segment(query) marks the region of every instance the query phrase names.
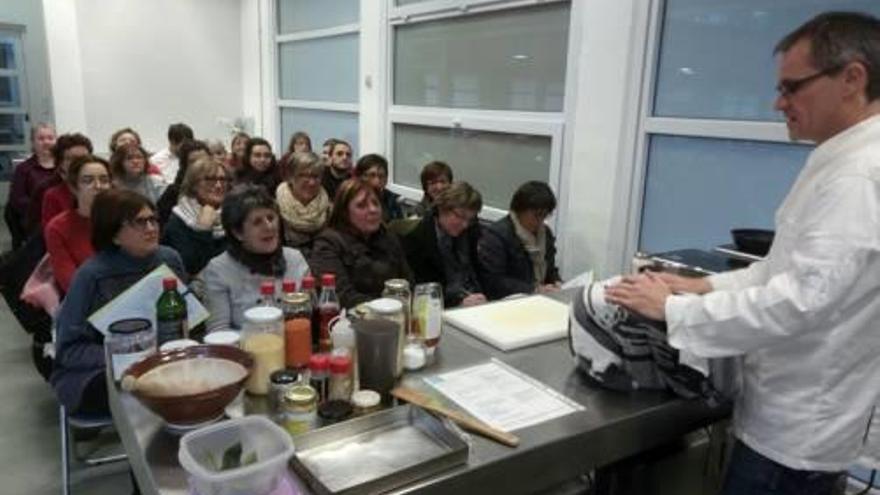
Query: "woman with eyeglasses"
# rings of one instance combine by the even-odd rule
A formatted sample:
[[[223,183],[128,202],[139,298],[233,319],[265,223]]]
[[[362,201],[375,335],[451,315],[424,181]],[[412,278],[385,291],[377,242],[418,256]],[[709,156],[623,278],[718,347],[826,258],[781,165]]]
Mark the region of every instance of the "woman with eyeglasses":
[[[355,175],[358,179],[367,183],[376,190],[382,206],[382,217],[384,222],[403,218],[403,213],[400,204],[400,196],[386,188],[388,180],[388,162],[383,156],[376,154],[367,154],[359,159],[355,167]]]
[[[181,186],[178,204],[173,208],[171,216],[164,228],[161,243],[175,249],[180,255],[187,271],[191,275],[196,275],[206,266],[211,259],[224,251],[226,247],[226,234],[221,223],[221,206],[225,197],[230,181],[224,166],[212,159],[201,157],[188,167]]]
[[[416,283],[437,282],[443,286],[446,307],[479,305],[487,301],[483,291],[477,249],[480,236],[480,229],[477,216],[482,207],[481,194],[466,182],[456,182],[435,196],[433,209],[429,210],[416,227],[403,238],[403,244],[409,264],[413,271]]]
[[[244,311],[256,305],[260,297],[260,286],[263,281],[274,281],[278,293],[282,279],[292,279],[300,286],[304,276],[309,273],[309,267],[304,257],[295,249],[282,245],[278,207],[273,199],[262,187],[254,185],[239,185],[227,194],[222,206],[221,220],[227,235],[227,250],[211,260],[199,276],[205,287],[205,298],[210,315],[207,324],[208,332],[231,329],[238,330],[242,328]]]
[[[76,207],[59,214],[49,222],[44,232],[44,237],[53,275],[62,293],[68,292],[75,270],[95,254],[91,241],[92,226],[90,218],[92,204],[97,193],[111,188],[111,178],[110,167],[106,160],[90,155],[74,159],[69,167],[66,180],[74,195]]]
[[[276,198],[283,221],[285,244],[299,250],[306,258],[310,256],[314,240],[326,225],[332,206],[329,198],[321,183],[323,169],[320,157],[310,152],[298,152],[291,154],[288,161],[282,165],[287,179],[276,188]]]
[[[382,207],[376,190],[369,184],[356,179],[351,179],[342,183],[338,190],[328,225],[315,240],[310,263],[314,274],[332,273],[336,275],[337,292],[343,307],[348,308],[381,296],[386,280],[394,278],[412,279],[412,273],[407,263],[403,249],[397,237],[386,229],[382,222]]]
[[[486,292],[490,299],[497,299],[518,293],[551,292],[559,290],[561,279],[555,262],[556,248],[554,235],[544,222],[556,207],[556,197],[546,182],[530,181],[518,187],[511,200],[509,214],[483,230],[479,248],[479,256],[484,276]]]
[[[167,185],[160,174],[150,174],[148,169],[149,165],[148,159],[149,155],[138,143],[128,143],[117,146],[109,159],[115,187],[130,190],[140,193],[154,203],[159,200]]]
[[[184,140],[179,146],[177,152],[179,166],[173,183],[168,186],[156,204],[161,225],[166,225],[171,216],[172,209],[177,205],[180,193],[180,189],[188,167],[201,158],[211,159],[210,150],[205,142],[198,140]]]
[[[276,159],[269,142],[262,138],[254,137],[247,142],[242,167],[239,171],[236,182],[240,184],[252,184],[264,187],[269,195],[274,194],[280,181],[277,166]]]
[[[168,265],[184,282],[187,276],[180,258],[173,249],[159,245],[159,225],[154,206],[147,198],[133,191],[111,189],[99,193],[93,200],[90,217],[92,225],[91,241],[96,251],[95,255],[76,271],[57,318],[56,360],[50,380],[60,401],[70,413],[109,415],[106,384],[103,335],[87,321],[89,316],[162,264]]]

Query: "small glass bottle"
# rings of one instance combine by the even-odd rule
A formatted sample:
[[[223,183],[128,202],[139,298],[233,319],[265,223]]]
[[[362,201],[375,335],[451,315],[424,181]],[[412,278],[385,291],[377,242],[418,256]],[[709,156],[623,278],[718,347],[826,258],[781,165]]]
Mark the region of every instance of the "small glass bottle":
[[[289,390],[285,395],[283,404],[284,412],[283,426],[289,434],[294,435],[305,433],[317,427],[317,393],[310,385],[296,385]]]
[[[159,346],[168,341],[180,339],[188,337],[187,324],[187,303],[177,290],[177,279],[173,277],[167,277],[162,280],[163,291],[156,304],[157,342]]]
[[[309,363],[309,383],[316,391],[318,395],[318,403],[322,402],[328,398],[329,378],[329,364],[330,366],[329,356],[325,354],[315,354],[311,356]]]
[[[330,372],[329,395],[329,400],[350,400],[353,390],[353,383],[351,369],[352,365],[352,361],[350,356],[344,353],[332,355],[330,359]]]
[[[321,292],[318,301],[318,306],[320,318],[319,335],[319,350],[322,352],[329,352],[332,348],[332,342],[330,337],[329,324],[340,312],[340,306],[337,294],[335,288],[335,275],[331,273],[324,273],[321,279]]]
[[[278,307],[275,296],[275,282],[272,280],[265,280],[260,285],[260,296],[257,302],[257,306],[261,306]]]
[[[302,282],[301,291],[308,294],[312,310],[311,318],[312,330],[312,345],[313,349],[317,349],[320,329],[320,319],[318,305],[318,299],[315,287],[316,287],[316,279],[310,274],[303,277]]]

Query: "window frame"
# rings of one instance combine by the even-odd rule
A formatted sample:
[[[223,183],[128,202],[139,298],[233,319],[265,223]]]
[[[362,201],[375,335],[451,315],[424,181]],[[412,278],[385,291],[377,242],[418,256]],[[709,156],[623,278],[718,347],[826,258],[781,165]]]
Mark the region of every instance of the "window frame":
[[[0,107],[0,114],[7,115],[23,115],[25,128],[23,141],[18,144],[0,144],[0,152],[19,152],[26,155],[31,149],[29,105],[26,62],[24,58],[24,38],[26,34],[25,26],[14,24],[0,23],[0,34],[7,35],[13,40],[13,55],[17,65],[15,69],[0,69],[0,76],[16,78],[20,103],[17,107]]]

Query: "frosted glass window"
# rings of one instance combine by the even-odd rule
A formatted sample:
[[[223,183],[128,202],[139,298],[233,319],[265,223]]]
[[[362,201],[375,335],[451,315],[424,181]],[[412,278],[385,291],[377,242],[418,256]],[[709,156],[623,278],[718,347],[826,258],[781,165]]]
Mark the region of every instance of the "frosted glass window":
[[[322,144],[327,139],[332,137],[345,140],[352,145],[355,158],[359,149],[358,142],[358,114],[353,113],[306,109],[282,108],[281,113],[282,144],[283,149],[278,152],[279,157],[285,151],[291,135],[298,131],[304,131],[308,133],[311,139],[313,151],[320,154]]]
[[[18,78],[14,76],[0,76],[0,107],[17,107],[21,106],[21,101],[19,93],[19,85]]]
[[[6,39],[0,38],[0,69],[17,69],[17,64],[15,58],[15,40],[11,39]]]
[[[355,23],[359,22],[359,0],[278,0],[278,34],[287,34],[320,29]]]
[[[547,137],[396,124],[394,128],[394,182],[421,189],[419,175],[423,166],[430,161],[438,160],[447,162],[453,168],[455,179],[467,181],[481,192],[484,205],[507,209],[512,195],[518,186],[529,180],[548,181],[550,165],[551,139]]]
[[[773,110],[776,79],[776,61],[771,51],[782,37],[818,13],[830,10],[855,10],[880,15],[880,3],[876,0],[706,0],[667,0],[665,9],[653,112],[655,116],[747,120],[782,120],[781,114]]]
[[[561,111],[563,102],[570,6],[567,2],[552,5],[503,11],[397,26],[394,30],[394,104],[405,105],[532,111]]]
[[[653,135],[650,144],[640,236],[640,250],[647,252],[658,252],[681,248],[708,248],[732,242],[729,231],[738,227],[774,228],[774,214],[789,190],[812,148],[804,145]]]
[[[0,114],[0,145],[23,145],[27,143],[25,114]]]
[[[293,99],[353,103],[358,101],[359,42],[357,33],[326,38],[282,43],[279,48],[280,66],[280,95],[282,99]]]

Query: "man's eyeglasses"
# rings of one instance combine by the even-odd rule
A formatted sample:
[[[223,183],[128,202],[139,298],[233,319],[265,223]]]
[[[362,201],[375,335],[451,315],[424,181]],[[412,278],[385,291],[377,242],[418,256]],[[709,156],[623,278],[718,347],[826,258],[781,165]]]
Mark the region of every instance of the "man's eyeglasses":
[[[795,94],[811,82],[821,77],[833,74],[841,70],[843,68],[839,66],[833,66],[807,76],[797,79],[785,79],[779,82],[776,87],[776,90],[779,96],[788,97]]]
[[[159,220],[157,216],[153,215],[142,217],[137,217],[126,222],[130,226],[135,229],[139,231],[146,231],[149,226],[152,225],[158,228],[159,224]]]

